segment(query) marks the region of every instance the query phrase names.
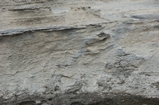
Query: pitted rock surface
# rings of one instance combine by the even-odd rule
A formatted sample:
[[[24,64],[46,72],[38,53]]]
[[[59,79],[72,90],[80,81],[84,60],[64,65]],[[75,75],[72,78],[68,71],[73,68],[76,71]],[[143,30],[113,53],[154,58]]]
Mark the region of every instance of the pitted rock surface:
[[[158,105],[159,101],[159,19],[159,0],[75,0],[1,0],[0,3],[0,105]]]

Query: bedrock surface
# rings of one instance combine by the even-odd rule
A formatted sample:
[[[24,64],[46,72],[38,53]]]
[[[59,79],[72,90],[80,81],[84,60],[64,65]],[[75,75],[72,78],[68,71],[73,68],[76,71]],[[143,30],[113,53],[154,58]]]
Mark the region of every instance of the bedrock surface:
[[[159,101],[159,0],[75,0],[1,0],[0,3],[0,81],[0,105],[158,105]]]

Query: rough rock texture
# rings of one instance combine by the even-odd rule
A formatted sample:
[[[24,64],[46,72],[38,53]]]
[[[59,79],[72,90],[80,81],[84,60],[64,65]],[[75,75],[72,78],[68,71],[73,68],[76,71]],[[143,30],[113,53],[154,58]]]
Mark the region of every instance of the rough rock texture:
[[[159,105],[159,0],[0,0],[0,105]]]

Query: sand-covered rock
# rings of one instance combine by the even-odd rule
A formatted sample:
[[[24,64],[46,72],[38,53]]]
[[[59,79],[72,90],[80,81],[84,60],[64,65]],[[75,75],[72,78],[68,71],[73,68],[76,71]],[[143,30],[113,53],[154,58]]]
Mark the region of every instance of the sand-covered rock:
[[[1,0],[0,3],[0,105],[158,105],[159,101],[159,0],[75,0]]]

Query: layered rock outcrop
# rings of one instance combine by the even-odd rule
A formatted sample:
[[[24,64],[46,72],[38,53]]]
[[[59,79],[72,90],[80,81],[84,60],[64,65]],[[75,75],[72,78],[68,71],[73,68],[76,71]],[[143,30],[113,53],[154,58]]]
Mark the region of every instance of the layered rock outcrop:
[[[159,101],[159,29],[159,1],[155,0],[102,0],[29,0],[1,0],[0,3],[0,70],[0,105],[125,105],[158,105]]]

